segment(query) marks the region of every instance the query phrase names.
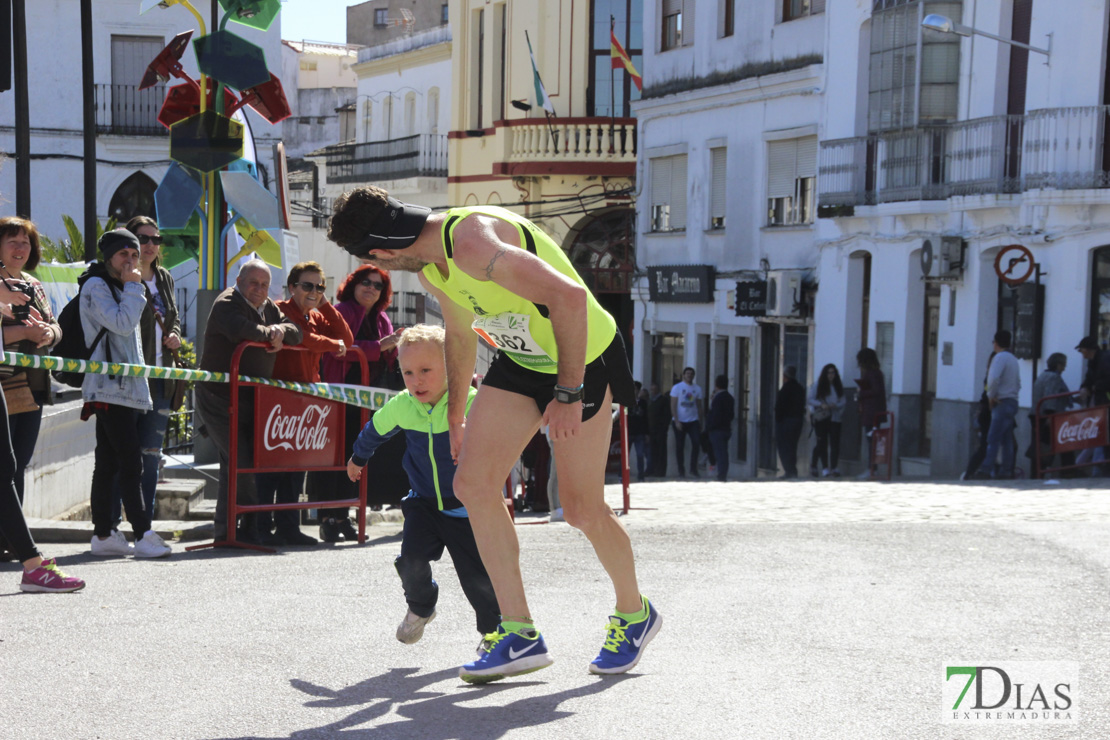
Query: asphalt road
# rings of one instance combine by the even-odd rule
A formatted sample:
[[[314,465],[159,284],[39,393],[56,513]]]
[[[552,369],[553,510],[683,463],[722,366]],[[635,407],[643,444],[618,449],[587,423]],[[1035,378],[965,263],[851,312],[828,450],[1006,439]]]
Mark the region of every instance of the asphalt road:
[[[633,509],[625,519],[633,537],[643,591],[659,606],[666,623],[633,674],[614,678],[591,677],[585,668],[600,648],[613,593],[585,538],[562,523],[518,527],[531,607],[557,662],[541,672],[479,688],[459,681],[456,667],[471,658],[479,637],[448,560],[436,565],[441,587],[439,615],[416,646],[401,645],[392,635],[406,608],[392,562],[400,544],[397,524],[374,526],[368,546],[340,545],[263,555],[180,550],[166,561],[93,560],[86,545],[54,544],[43,548],[90,585],[72,595],[20,595],[17,565],[0,563],[0,738],[544,738],[1003,738],[1110,737],[1110,643],[1107,623],[1110,505],[1103,488],[855,483],[672,483],[633,486]],[[990,665],[992,661],[1069,661],[1079,664],[1069,721],[944,723],[945,665]]]

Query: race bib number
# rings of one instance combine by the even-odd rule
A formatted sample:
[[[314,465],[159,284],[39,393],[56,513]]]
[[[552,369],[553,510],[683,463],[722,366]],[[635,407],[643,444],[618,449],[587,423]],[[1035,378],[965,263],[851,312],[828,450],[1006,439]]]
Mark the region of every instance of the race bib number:
[[[476,316],[472,324],[472,329],[490,345],[509,355],[516,361],[529,368],[556,367],[558,363],[536,342],[529,329],[530,315],[503,313],[496,315]]]

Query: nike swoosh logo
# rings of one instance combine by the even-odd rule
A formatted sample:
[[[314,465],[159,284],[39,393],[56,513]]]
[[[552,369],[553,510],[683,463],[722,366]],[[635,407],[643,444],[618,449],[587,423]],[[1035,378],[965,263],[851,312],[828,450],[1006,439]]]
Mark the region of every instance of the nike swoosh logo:
[[[538,641],[534,642],[527,647],[519,651],[512,648],[509,649],[509,654],[510,660],[514,660],[537,647],[539,645]]]
[[[647,625],[645,625],[645,629],[638,638],[634,638],[632,641],[634,647],[639,648],[645,637],[648,631]]]

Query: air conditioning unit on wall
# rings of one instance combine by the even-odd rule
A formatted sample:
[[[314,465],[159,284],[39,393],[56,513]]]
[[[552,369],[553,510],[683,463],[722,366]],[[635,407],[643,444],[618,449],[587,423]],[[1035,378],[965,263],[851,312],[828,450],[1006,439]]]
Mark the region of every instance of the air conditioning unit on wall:
[[[767,299],[766,315],[771,317],[790,318],[802,318],[803,297],[802,292],[802,273],[797,271],[777,271],[773,270],[768,272]]]
[[[923,239],[920,261],[923,281],[958,281],[962,274],[963,268],[963,240],[956,236],[940,236]]]

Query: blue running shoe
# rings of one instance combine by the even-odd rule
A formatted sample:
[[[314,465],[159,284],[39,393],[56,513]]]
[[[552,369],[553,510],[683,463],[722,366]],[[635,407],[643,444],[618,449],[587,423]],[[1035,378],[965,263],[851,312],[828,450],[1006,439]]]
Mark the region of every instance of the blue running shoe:
[[[553,661],[539,632],[534,630],[531,637],[514,632],[508,632],[499,624],[497,631],[486,635],[480,649],[485,649],[478,659],[461,667],[459,673],[460,678],[466,682],[476,684],[488,683],[512,676],[533,672],[551,665]]]
[[[641,597],[643,605],[647,610],[647,616],[642,620],[630,623],[615,615],[610,617],[606,640],[598,656],[589,666],[589,672],[596,674],[617,674],[631,670],[638,662],[644,649],[658,632],[662,624],[662,618],[660,614],[645,597]]]

